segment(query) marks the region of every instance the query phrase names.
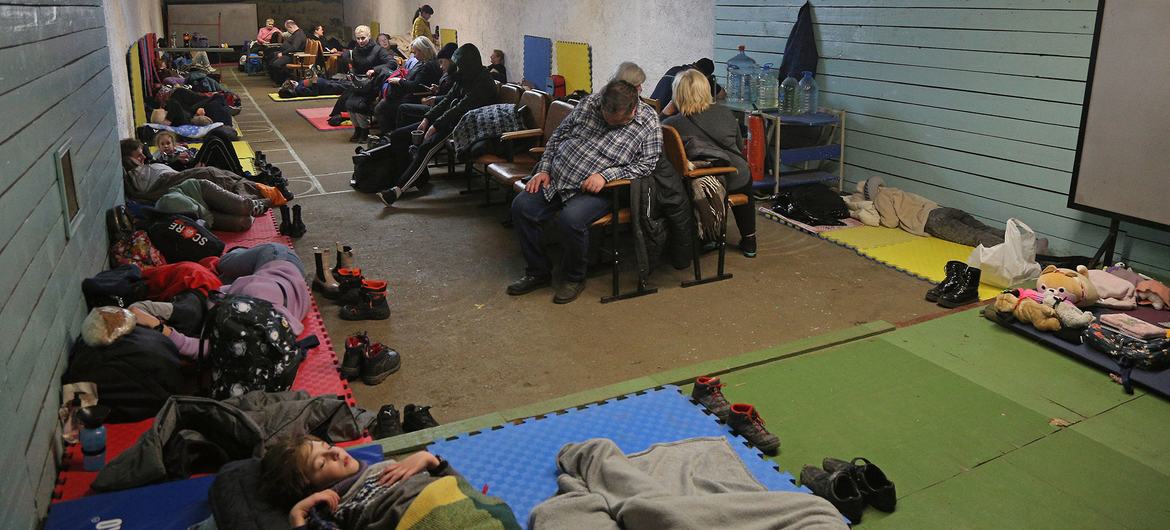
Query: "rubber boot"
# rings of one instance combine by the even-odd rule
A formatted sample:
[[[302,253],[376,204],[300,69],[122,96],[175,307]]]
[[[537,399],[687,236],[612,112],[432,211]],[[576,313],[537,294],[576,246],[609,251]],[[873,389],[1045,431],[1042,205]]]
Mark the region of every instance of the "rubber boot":
[[[964,262],[952,260],[946,263],[945,268],[945,278],[934,287],[927,291],[925,296],[925,300],[931,302],[937,302],[940,296],[945,293],[956,288],[959,282],[960,273],[968,267]]]
[[[340,295],[340,287],[326,263],[326,258],[324,252],[317,247],[313,247],[315,266],[315,273],[312,285],[313,290],[320,293],[327,298],[333,299]]]
[[[938,301],[939,305],[945,308],[954,308],[978,301],[981,270],[973,267],[968,267],[960,273],[960,277],[957,285],[954,289],[941,294]]]
[[[347,245],[341,245],[340,242],[335,242],[335,264],[333,270],[334,274],[336,275],[339,269],[344,268],[351,269],[355,268],[355,264],[354,253],[352,247]]]
[[[351,321],[362,320],[384,320],[390,317],[390,309],[386,298],[387,292],[387,282],[383,280],[363,280],[360,289],[360,298],[357,303],[343,306],[340,311],[340,318]]]
[[[295,239],[302,237],[308,231],[301,217],[301,206],[300,204],[292,206],[292,216],[291,227],[286,235]]]

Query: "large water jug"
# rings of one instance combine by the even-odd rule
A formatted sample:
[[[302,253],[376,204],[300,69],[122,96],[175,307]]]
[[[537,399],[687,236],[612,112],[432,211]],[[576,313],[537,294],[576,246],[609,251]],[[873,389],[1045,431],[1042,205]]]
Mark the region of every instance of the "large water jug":
[[[777,75],[778,72],[774,69],[772,63],[767,63],[761,67],[760,72],[757,78],[757,96],[756,107],[759,109],[777,109],[779,106],[779,83]]]
[[[819,102],[819,90],[813,76],[812,72],[808,71],[803,71],[803,76],[798,85],[798,93],[796,114],[808,114],[817,112]]]
[[[727,100],[731,103],[750,104],[755,101],[754,90],[757,62],[746,55],[744,45],[737,46],[740,53],[727,62]]]
[[[796,110],[796,104],[799,81],[794,77],[788,75],[779,86],[779,110],[780,114],[794,114]]]

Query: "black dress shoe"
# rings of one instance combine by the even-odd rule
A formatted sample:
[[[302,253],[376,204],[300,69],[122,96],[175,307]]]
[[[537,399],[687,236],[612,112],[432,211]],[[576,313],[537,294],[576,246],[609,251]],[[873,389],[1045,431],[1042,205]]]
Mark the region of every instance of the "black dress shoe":
[[[814,466],[805,465],[800,474],[800,484],[812,490],[814,494],[827,500],[853,524],[857,524],[861,522],[864,509],[864,500],[855,482],[849,473],[842,471],[830,473]]]
[[[937,302],[940,296],[944,293],[954,289],[958,286],[960,273],[968,267],[964,262],[952,260],[946,263],[945,268],[945,278],[934,287],[927,291],[925,297],[926,301],[933,302]]]
[[[882,470],[863,457],[858,457],[849,462],[832,458],[825,458],[823,462],[824,470],[830,473],[843,471],[851,475],[866,503],[883,512],[892,513],[895,509],[897,500],[895,486],[887,477]]]
[[[585,280],[579,282],[565,281],[555,291],[553,302],[557,304],[566,304],[575,300],[585,288]]]
[[[412,432],[420,430],[439,426],[439,424],[429,412],[430,406],[421,406],[413,404],[407,404],[403,411],[403,419],[402,426],[405,432]]]
[[[507,294],[514,296],[526,294],[538,289],[551,285],[551,277],[547,276],[536,276],[526,275],[509,285],[506,290]]]
[[[981,270],[973,267],[968,267],[960,273],[959,283],[954,289],[941,294],[937,304],[945,308],[954,308],[978,301]]]

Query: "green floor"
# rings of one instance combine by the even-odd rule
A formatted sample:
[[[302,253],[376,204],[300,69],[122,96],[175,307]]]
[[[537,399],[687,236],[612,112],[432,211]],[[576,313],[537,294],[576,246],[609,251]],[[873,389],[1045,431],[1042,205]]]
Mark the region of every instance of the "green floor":
[[[770,427],[784,442],[777,463],[797,476],[803,464],[818,464],[823,457],[866,456],[882,467],[898,486],[899,510],[891,516],[867,510],[863,528],[1170,528],[1170,403],[1155,396],[1125,395],[1100,372],[998,328],[969,311],[839,346],[722,375],[728,400],[755,404]],[[1048,424],[1055,417],[1074,424],[1063,429]]]

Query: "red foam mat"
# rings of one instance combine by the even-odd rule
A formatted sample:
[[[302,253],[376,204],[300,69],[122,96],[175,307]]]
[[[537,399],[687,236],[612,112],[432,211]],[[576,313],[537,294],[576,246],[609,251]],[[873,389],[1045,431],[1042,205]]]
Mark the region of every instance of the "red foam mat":
[[[343,399],[352,406],[357,405],[347,381],[341,378],[338,369],[339,359],[324,325],[319,308],[310,296],[312,303],[308,313],[303,321],[304,331],[299,339],[315,333],[321,345],[310,350],[298,369],[292,390],[303,390],[314,396],[333,395]],[[66,448],[52,498],[53,503],[70,500],[93,494],[89,487],[98,473],[84,471],[81,451],[77,444]],[[274,242],[293,247],[291,239],[278,233],[275,216],[270,212],[264,216],[258,217],[251,228],[244,232],[216,232],[228,248],[239,246],[249,247],[260,243]],[[107,425],[107,462],[133,445],[152,424],[154,419],[147,419],[139,422]],[[354,445],[371,441],[370,436],[364,436],[360,439],[340,445]]]

